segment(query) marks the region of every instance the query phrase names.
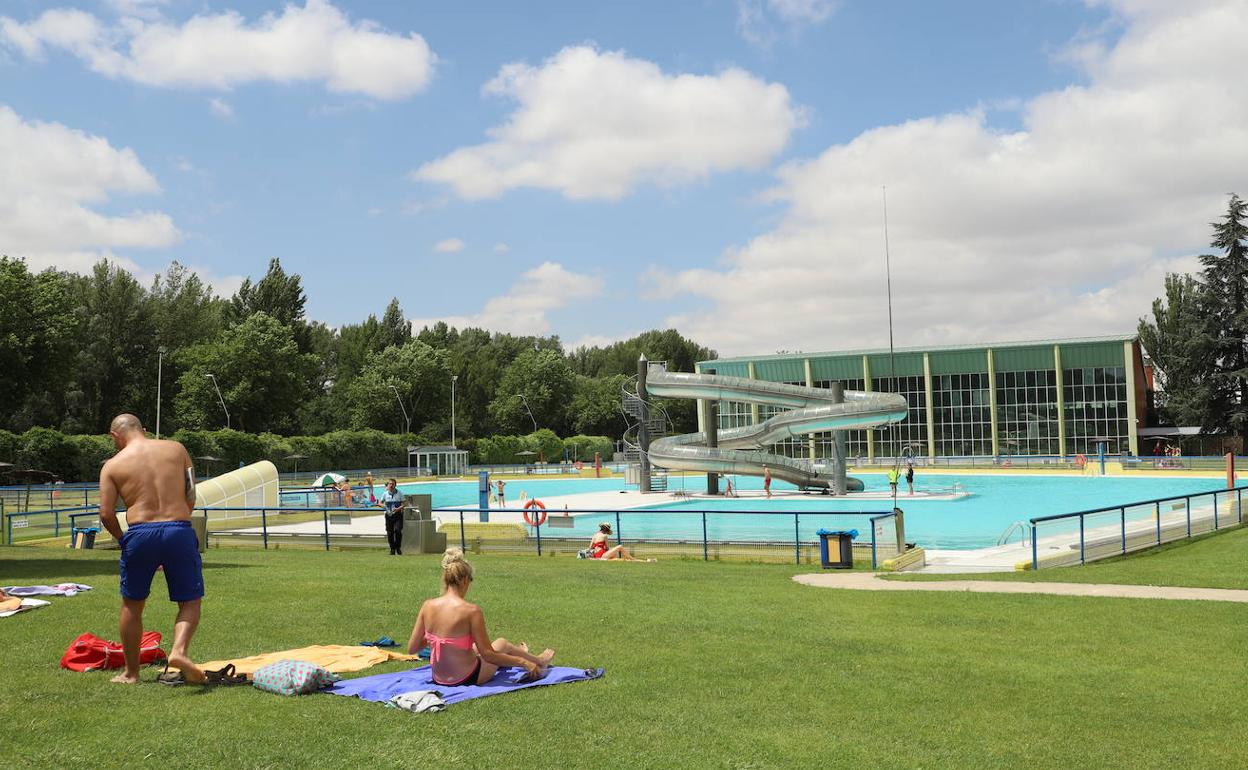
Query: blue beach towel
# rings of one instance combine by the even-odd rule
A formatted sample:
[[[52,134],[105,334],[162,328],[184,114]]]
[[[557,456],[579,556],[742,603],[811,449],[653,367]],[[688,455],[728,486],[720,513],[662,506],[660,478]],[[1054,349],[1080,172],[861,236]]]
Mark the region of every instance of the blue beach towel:
[[[354,696],[363,700],[385,703],[396,695],[417,690],[431,690],[439,692],[447,705],[471,699],[495,695],[520,689],[596,679],[604,675],[604,669],[581,669],[566,667],[551,667],[545,678],[530,682],[521,682],[526,670],[519,667],[502,668],[487,684],[450,687],[434,683],[430,666],[423,666],[405,671],[348,679],[336,683],[321,691],[332,695]]]

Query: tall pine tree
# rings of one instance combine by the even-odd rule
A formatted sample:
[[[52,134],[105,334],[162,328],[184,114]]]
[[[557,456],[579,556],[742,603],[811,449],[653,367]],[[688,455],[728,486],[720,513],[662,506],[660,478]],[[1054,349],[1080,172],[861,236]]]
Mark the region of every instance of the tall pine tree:
[[[1248,436],[1248,247],[1248,227],[1245,223],[1248,206],[1235,194],[1231,194],[1225,216],[1212,224],[1214,236],[1211,245],[1221,253],[1201,255],[1202,280],[1207,308],[1206,313],[1214,330],[1215,372],[1212,407],[1220,414],[1222,427],[1241,436]]]

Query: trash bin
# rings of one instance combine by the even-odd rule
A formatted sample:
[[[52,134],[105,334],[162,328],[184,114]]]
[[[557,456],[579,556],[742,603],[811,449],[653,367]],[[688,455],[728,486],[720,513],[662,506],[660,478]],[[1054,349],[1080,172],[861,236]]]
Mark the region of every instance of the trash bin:
[[[854,539],[858,534],[858,530],[835,530],[819,529],[816,534],[820,537],[820,555],[822,567],[826,569],[851,569],[853,565],[853,557],[852,544]],[[837,560],[833,562],[830,545],[832,541],[836,543],[836,554]]]
[[[99,531],[99,527],[73,527],[71,535],[71,542],[70,547],[74,549],[93,549],[96,537]]]

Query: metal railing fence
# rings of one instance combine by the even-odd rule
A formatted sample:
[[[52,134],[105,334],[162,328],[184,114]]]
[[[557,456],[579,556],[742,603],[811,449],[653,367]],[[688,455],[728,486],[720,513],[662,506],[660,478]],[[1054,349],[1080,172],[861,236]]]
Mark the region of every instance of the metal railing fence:
[[[1248,486],[1237,486],[1232,488],[1158,498],[1070,513],[1030,518],[1032,569],[1081,564],[1239,525],[1243,524],[1242,495]]]

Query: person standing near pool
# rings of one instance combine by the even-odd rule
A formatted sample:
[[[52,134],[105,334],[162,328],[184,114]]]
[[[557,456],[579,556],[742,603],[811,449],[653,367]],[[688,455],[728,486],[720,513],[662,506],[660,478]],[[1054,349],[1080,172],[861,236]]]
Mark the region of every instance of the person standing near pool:
[[[365,479],[368,489],[368,498],[370,505],[374,505],[378,503],[375,494],[374,479],[373,475],[370,471],[366,473]]]
[[[390,478],[379,501],[385,509],[385,528],[391,555],[402,555],[401,544],[401,538],[403,527],[403,516],[404,497],[402,493],[397,490],[397,482],[396,478]]]
[[[188,648],[199,623],[204,586],[198,539],[189,521],[197,498],[193,466],[187,450],[177,441],[149,439],[137,417],[123,413],[112,420],[110,434],[118,453],[102,466],[99,487],[99,519],[120,546],[120,587],[123,602],[120,617],[120,627],[126,670],[111,681],[130,685],[139,682],[140,639],[143,631],[143,611],[156,570],[163,567],[170,600],[178,604],[172,648],[168,658],[169,665],[180,670],[183,682],[204,683],[206,674],[189,659]],[[119,497],[125,503],[128,528],[124,533],[119,525],[116,508]]]
[[[908,494],[912,496],[914,493],[913,480],[914,482],[914,470],[913,463],[908,461],[905,476],[908,486]]]
[[[895,498],[898,490],[898,482],[901,474],[899,470],[895,465],[887,471],[887,476],[892,496]]]
[[[497,497],[500,508],[505,508],[505,490],[506,482],[499,478],[496,482]]]
[[[767,498],[770,499],[772,496],[771,491],[772,475],[768,466],[764,465],[763,467],[764,477],[764,490]]]

